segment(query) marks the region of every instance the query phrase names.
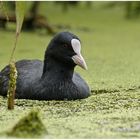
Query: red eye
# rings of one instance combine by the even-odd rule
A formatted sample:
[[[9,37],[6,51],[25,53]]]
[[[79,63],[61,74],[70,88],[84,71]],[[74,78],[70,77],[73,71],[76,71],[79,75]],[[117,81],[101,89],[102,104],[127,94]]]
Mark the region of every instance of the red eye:
[[[64,47],[68,47],[68,45],[66,44],[64,44]]]

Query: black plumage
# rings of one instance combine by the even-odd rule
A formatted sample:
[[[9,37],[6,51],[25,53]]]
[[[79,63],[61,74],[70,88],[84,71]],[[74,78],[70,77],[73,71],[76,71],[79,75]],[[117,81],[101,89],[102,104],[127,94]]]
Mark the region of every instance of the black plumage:
[[[86,82],[82,79],[80,75],[74,72],[74,69],[77,64],[83,68],[86,69],[86,64],[83,58],[80,53],[80,41],[77,36],[73,35],[72,33],[66,32],[63,32],[56,34],[54,38],[52,39],[47,48],[45,53],[44,62],[43,62],[39,60],[23,60],[16,62],[16,66],[18,74],[17,80],[16,97],[16,98],[23,99],[49,100],[65,100],[63,99],[72,100],[85,98],[89,96],[90,92],[89,88]],[[8,86],[9,74],[9,66],[6,66],[0,73],[0,95],[5,96],[7,95]]]

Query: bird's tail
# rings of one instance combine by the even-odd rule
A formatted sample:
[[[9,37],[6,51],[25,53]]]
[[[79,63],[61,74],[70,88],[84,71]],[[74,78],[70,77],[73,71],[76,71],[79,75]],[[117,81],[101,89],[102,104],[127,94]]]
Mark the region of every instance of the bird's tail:
[[[0,95],[2,95],[1,90],[2,86],[2,82],[1,84],[2,81],[1,78],[2,80],[2,75],[0,71]]]
[[[0,95],[5,96],[7,96],[7,92],[5,92],[5,86],[3,85],[4,83],[2,73],[0,71]]]
[[[0,71],[0,87],[1,85],[2,73]]]

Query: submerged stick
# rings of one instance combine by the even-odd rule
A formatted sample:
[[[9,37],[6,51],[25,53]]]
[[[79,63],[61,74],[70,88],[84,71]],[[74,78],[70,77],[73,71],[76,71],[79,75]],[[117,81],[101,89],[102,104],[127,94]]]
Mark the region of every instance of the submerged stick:
[[[10,66],[9,84],[7,96],[8,96],[8,109],[11,109],[9,110],[14,109],[14,105],[15,93],[16,87],[17,73],[16,67],[14,62],[12,62],[8,65]]]
[[[14,109],[14,101],[15,97],[16,85],[17,75],[17,71],[15,63],[13,60],[14,54],[16,49],[17,43],[17,41],[18,35],[16,35],[14,46],[12,51],[9,63],[10,72],[9,77],[9,82],[7,95],[8,97],[8,109],[10,110]]]
[[[16,10],[15,8],[16,16],[16,33],[15,42],[11,55],[9,63],[10,69],[9,85],[8,90],[8,94],[7,92],[8,98],[8,109],[14,109],[14,102],[15,96],[16,86],[17,74],[17,70],[15,64],[16,63],[11,60],[13,60],[15,51],[17,46],[17,42],[22,26],[24,18],[26,7],[26,2],[21,1],[17,1],[15,2],[16,6]]]

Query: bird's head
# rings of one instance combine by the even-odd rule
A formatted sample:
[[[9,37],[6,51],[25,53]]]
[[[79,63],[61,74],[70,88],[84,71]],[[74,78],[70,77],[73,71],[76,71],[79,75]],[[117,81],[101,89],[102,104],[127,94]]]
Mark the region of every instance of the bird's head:
[[[57,61],[61,62],[67,66],[73,66],[73,67],[77,65],[78,65],[84,69],[87,69],[87,66],[85,61],[81,54],[81,43],[79,38],[75,35],[69,32],[61,32],[57,34],[56,34],[49,44],[46,52],[47,57],[49,54],[49,56]]]

